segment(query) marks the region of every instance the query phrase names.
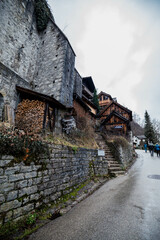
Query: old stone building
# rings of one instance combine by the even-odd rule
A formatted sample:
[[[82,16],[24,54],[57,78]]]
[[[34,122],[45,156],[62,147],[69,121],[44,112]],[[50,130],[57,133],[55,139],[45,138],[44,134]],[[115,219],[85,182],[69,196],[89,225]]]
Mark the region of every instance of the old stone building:
[[[28,0],[2,0],[0,3],[0,66],[0,121],[4,120],[14,125],[15,117],[15,113],[17,106],[20,101],[19,95],[16,86],[28,89],[52,98],[62,104],[66,109],[73,107],[73,96],[75,92],[81,99],[82,95],[82,79],[81,77],[75,68],[75,53],[67,38],[55,23],[53,16],[49,16],[46,26],[43,30],[38,31],[37,27],[36,2],[40,2],[42,1]],[[63,116],[63,111],[55,106],[59,121]]]

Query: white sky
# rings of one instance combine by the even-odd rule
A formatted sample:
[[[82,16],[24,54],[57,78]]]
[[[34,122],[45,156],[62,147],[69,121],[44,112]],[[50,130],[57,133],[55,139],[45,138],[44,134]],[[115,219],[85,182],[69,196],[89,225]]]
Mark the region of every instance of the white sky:
[[[112,97],[117,97],[118,102],[124,105],[141,116],[143,118],[146,109],[152,118],[156,118],[160,120],[160,47],[160,0],[47,0],[51,7],[55,21],[68,38],[76,54],[76,68],[82,77],[92,76],[94,82],[98,92],[103,91],[112,95]]]

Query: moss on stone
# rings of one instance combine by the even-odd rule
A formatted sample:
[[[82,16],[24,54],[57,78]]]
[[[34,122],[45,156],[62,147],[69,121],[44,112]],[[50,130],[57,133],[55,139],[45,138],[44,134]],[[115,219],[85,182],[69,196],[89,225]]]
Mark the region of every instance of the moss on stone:
[[[53,20],[54,20],[50,9],[46,0],[35,0],[35,10],[36,20],[37,28],[38,32],[44,31],[46,29],[48,22],[50,18]]]

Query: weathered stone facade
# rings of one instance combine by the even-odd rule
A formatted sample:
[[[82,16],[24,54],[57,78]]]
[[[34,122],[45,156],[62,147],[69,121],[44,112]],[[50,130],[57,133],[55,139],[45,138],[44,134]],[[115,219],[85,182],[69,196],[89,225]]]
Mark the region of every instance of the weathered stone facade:
[[[7,67],[0,62],[0,93],[3,97],[4,101],[5,109],[7,113],[4,120],[5,120],[11,123],[11,124],[13,123],[14,115],[16,113],[14,113],[18,103],[18,96],[16,90],[16,85],[22,86],[23,87],[30,88],[30,86],[28,82],[22,78],[16,73],[12,70]]]
[[[28,167],[23,162],[19,163],[13,163],[13,156],[3,156],[0,160],[0,223],[4,223],[10,220],[17,219],[24,216],[35,209],[41,206],[52,202],[63,195],[67,194],[70,190],[70,188],[83,182],[92,175],[105,176],[108,172],[107,160],[103,157],[98,156],[97,150],[89,150],[81,148],[79,149],[74,149],[58,145],[51,145],[51,159],[41,159],[38,165],[36,165],[32,162]]]
[[[119,151],[121,163],[122,163],[124,167],[126,167],[130,165],[130,164],[133,160],[133,148],[132,144],[129,144],[129,142],[127,147],[122,146],[124,145],[119,146]]]
[[[76,69],[75,68],[74,75],[74,80],[75,78],[74,85],[74,93],[80,97],[81,99],[82,97],[82,78]]]
[[[75,54],[68,40],[61,30],[58,27],[53,20],[49,20],[47,27],[43,32],[39,33],[37,32],[36,23],[36,18],[34,8],[34,0],[21,0],[23,1],[15,0],[2,0],[0,3],[0,64],[0,92],[4,97],[4,103],[9,102],[10,115],[12,116],[12,120],[14,121],[14,113],[16,108],[17,102],[16,90],[15,86],[17,85],[29,88],[30,89],[45,94],[54,98],[67,107],[73,107],[73,92],[76,91],[76,85],[80,92],[82,82],[80,76],[77,79],[77,74],[75,74]],[[78,79],[80,82],[77,84]]]

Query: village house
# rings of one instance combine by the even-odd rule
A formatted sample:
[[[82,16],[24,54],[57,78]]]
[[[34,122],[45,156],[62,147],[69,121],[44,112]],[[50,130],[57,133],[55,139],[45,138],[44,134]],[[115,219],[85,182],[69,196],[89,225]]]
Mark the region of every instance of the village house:
[[[75,128],[77,123],[78,119],[85,118],[95,123],[97,115],[97,108],[92,101],[94,96],[95,86],[92,77],[82,77],[75,68],[75,53],[68,39],[56,24],[53,15],[48,16],[47,22],[43,29],[39,29],[37,24],[36,5],[34,0],[27,0],[17,1],[8,0],[0,2],[0,17],[1,23],[0,54],[0,121],[7,122],[12,125],[15,125],[28,130],[29,125],[34,125],[36,131],[48,129],[53,132],[61,133],[63,129],[68,132],[70,128]],[[99,100],[100,110],[98,117],[102,126],[108,131],[127,134],[130,129],[130,122],[132,119],[132,112],[128,109],[118,103],[116,99],[104,92],[100,92],[98,96]],[[40,10],[46,11],[45,8]],[[16,30],[18,25],[19,31]]]
[[[102,128],[109,133],[114,134],[121,135],[125,134],[126,135],[131,131],[130,124],[130,123],[132,120],[132,111],[118,103],[116,98],[112,98],[112,96],[106,93],[102,92],[100,92],[100,93],[98,96],[99,100],[99,104],[101,109],[100,113],[98,115],[99,120],[100,118],[101,128]]]

